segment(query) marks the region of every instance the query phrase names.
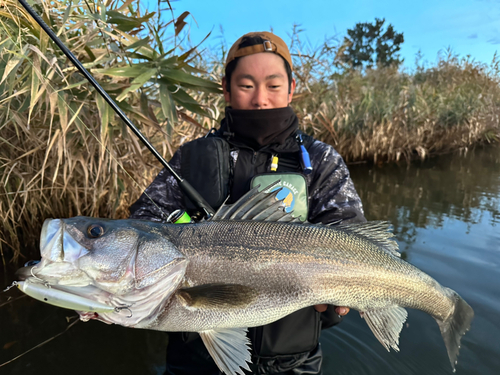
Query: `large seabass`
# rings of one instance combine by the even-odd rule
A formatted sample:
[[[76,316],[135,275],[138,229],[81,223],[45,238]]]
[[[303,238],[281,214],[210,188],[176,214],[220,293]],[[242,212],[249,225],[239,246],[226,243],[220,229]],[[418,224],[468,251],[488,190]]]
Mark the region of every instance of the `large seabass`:
[[[406,307],[422,310],[435,318],[441,331],[454,370],[461,337],[469,328],[474,314],[470,306],[454,291],[441,285],[429,276],[400,258],[387,223],[377,222],[352,225],[322,226],[296,223],[275,198],[276,193],[259,192],[253,189],[232,206],[223,206],[212,220],[196,224],[163,224],[133,220],[111,220],[81,217],[45,221],[41,236],[41,263],[20,271],[22,281],[17,284],[25,293],[49,303],[78,310],[82,320],[95,319],[124,326],[167,331],[198,331],[216,363],[225,374],[242,373],[250,359],[246,328],[270,323],[304,307],[319,304],[346,306],[359,311],[383,346],[398,350],[399,333],[407,316]]]

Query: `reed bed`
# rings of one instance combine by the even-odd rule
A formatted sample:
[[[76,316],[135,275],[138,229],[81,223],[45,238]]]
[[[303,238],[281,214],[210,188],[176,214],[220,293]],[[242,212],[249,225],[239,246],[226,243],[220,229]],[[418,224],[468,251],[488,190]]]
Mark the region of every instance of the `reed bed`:
[[[126,128],[112,110],[52,43],[36,23],[15,0],[0,1],[0,254],[4,265],[10,260],[17,262],[24,260],[22,253],[35,249],[44,219],[80,215],[100,217],[123,218],[128,217],[128,208],[160,170],[159,163]],[[200,100],[209,93],[220,93],[220,85],[208,79],[198,77],[201,71],[188,62],[197,51],[180,48],[184,15],[165,23],[157,14],[141,13],[138,1],[95,3],[62,1],[36,3],[35,9],[55,31],[72,52],[94,75],[127,115],[167,159],[173,155],[179,143],[198,136],[214,125],[219,110],[206,106],[202,107],[187,91],[193,91]]]
[[[3,263],[19,264],[29,256],[37,256],[35,249],[44,218],[81,215],[114,218],[127,218],[129,207],[160,170],[159,162],[127,130],[118,118],[19,5],[15,0],[0,0],[0,254]],[[500,86],[498,60],[486,65],[449,54],[431,67],[417,66],[411,73],[397,67],[355,71],[347,70],[336,62],[336,45],[328,44],[307,52],[296,34],[290,41],[298,84],[293,105],[306,132],[336,147],[347,161],[385,162],[426,157],[458,149],[466,149],[480,143],[499,142]],[[187,46],[183,26],[188,13],[164,22],[165,14],[142,12],[138,0],[98,2],[59,1],[37,3],[36,9],[59,35],[63,41],[86,66],[157,149],[168,159],[180,145],[205,133],[223,118],[224,103],[219,86],[223,72],[221,60],[216,54]]]
[[[417,64],[413,71],[395,66],[364,70],[344,70],[340,73],[334,57],[325,58],[322,54],[311,54],[309,58],[299,60],[299,97],[292,103],[301,120],[301,125],[306,132],[327,143],[332,144],[347,162],[369,161],[374,163],[419,159],[456,150],[465,150],[478,144],[497,143],[500,138],[500,62],[496,55],[490,64],[484,64],[469,58],[461,58],[448,51],[435,65],[427,68]],[[301,80],[305,75],[308,80]]]

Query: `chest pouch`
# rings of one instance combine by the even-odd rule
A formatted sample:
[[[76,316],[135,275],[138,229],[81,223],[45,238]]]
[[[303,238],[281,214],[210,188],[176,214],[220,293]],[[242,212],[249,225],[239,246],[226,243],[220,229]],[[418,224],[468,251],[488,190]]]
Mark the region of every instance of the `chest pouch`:
[[[289,213],[293,211],[292,216],[299,217],[301,221],[306,221],[308,213],[308,195],[306,179],[302,174],[288,172],[290,173],[271,173],[261,174],[254,177],[251,182],[251,186],[252,188],[258,185],[263,189],[279,179],[281,181],[270,189],[270,192],[282,188],[277,197],[278,200],[283,200],[286,206],[285,210]]]
[[[230,158],[230,147],[227,141],[221,138],[213,136],[197,139],[182,146],[181,169],[181,176],[188,181],[214,209],[218,209],[227,197],[229,190]],[[187,211],[191,212],[198,209],[189,198],[185,197],[185,203]]]

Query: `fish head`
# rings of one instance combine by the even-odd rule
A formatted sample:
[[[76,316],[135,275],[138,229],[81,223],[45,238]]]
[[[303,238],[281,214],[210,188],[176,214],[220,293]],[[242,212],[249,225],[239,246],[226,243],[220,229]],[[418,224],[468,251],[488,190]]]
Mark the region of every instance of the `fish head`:
[[[151,312],[164,303],[182,281],[188,261],[170,240],[164,224],[135,220],[116,220],[85,217],[75,217],[66,219],[48,219],[44,222],[40,239],[41,262],[31,267],[26,267],[22,278],[41,281],[54,288],[117,306],[135,306],[134,312],[139,310]],[[144,317],[141,311],[136,317]],[[124,323],[107,319],[112,323]]]
[[[141,289],[154,283],[178,263],[186,259],[162,232],[158,224],[135,220],[115,220],[86,217],[75,217],[66,219],[48,219],[44,222],[40,239],[41,262],[33,267],[32,274],[52,284],[78,286],[94,285],[113,294],[123,294],[133,289]]]
[[[81,287],[89,285],[99,286],[103,289],[112,293],[117,293],[117,289],[124,291],[132,287],[134,267],[132,263],[135,257],[136,248],[138,234],[122,225],[110,224],[107,220],[83,217],[78,217],[69,219],[48,219],[44,222],[40,238],[40,249],[42,260],[30,271],[33,275],[52,285],[63,285]]]

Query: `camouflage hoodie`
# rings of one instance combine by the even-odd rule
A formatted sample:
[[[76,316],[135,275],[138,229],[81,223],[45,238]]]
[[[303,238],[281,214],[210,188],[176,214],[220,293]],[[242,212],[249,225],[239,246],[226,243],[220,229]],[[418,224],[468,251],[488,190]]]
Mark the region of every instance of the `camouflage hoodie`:
[[[350,177],[348,169],[342,158],[333,147],[322,142],[311,139],[308,149],[313,169],[312,173],[306,176],[309,195],[309,210],[308,221],[312,223],[328,223],[340,220],[344,222],[360,222],[365,221],[361,202]],[[257,174],[269,172],[271,155],[275,153],[282,154],[298,153],[299,147],[294,137],[289,137],[283,145],[270,145],[256,151],[244,145],[229,141],[231,148],[230,158],[233,166],[231,197],[232,202],[236,200],[249,189],[251,178]],[[168,170],[163,169],[142,195],[130,208],[131,214],[129,218],[165,222],[169,214],[177,209],[185,209],[184,197],[177,182]],[[174,155],[169,163],[176,172],[180,175],[180,167],[184,148],[182,146]]]

